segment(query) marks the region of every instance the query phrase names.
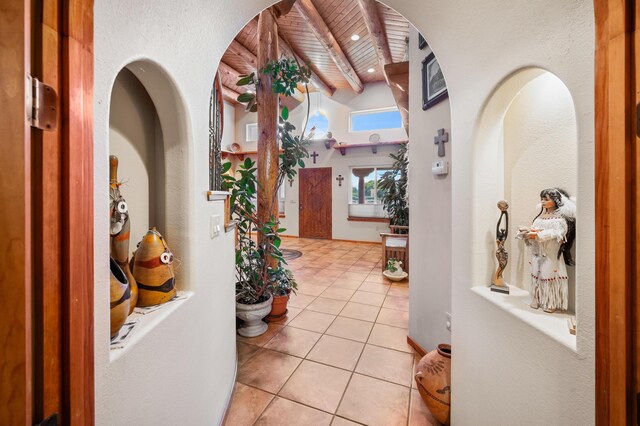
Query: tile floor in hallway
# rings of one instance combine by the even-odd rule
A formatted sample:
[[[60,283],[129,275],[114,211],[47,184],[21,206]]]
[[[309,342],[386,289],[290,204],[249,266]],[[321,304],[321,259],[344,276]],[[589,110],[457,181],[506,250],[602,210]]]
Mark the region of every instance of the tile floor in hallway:
[[[419,357],[406,342],[408,322],[408,281],[393,284],[382,275],[380,244],[285,238],[283,247],[302,251],[304,256],[288,262],[299,285],[297,294],[290,299],[287,317],[276,323],[270,323],[267,333],[255,338],[237,337],[238,369],[233,399],[227,417],[225,426],[260,425],[373,425],[396,426],[438,424],[429,413],[415,386],[413,371]]]

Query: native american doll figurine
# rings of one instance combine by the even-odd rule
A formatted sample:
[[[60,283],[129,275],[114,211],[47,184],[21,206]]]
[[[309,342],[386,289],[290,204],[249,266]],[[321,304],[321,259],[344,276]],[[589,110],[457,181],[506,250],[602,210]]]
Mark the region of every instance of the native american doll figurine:
[[[150,306],[160,304],[171,300],[176,294],[174,273],[172,268],[173,256],[161,234],[153,226],[145,235],[139,245],[135,253],[133,274],[137,282],[139,291],[138,300],[138,307]]]
[[[575,239],[576,207],[575,202],[570,199],[567,192],[558,188],[544,189],[540,194],[541,202],[540,212],[534,219],[531,227],[519,227],[517,238],[524,239],[526,244],[531,247],[532,252],[531,265],[531,307],[536,309],[540,307],[546,312],[552,313],[558,310],[566,310],[568,305],[568,284],[567,265],[571,266],[575,264],[570,253]]]
[[[130,285],[124,272],[114,259],[110,257],[110,335],[112,339],[115,336],[126,321],[129,314],[131,297]]]
[[[119,188],[121,183],[117,179],[118,158],[112,155],[110,158],[110,231],[111,255],[122,269],[127,277],[131,290],[131,300],[129,313],[131,313],[136,305],[138,297],[138,287],[128,264],[130,231],[130,221],[127,204],[120,192]]]

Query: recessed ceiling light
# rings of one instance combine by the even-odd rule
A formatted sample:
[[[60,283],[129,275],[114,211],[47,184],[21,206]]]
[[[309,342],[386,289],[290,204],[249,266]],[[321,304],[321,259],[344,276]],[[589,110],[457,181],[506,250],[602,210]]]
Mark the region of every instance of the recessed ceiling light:
[[[375,69],[374,68],[370,68],[367,70],[370,74],[371,73],[375,72]]]
[[[355,34],[351,36],[351,39],[354,41],[358,41],[360,38],[361,37],[357,34]]]

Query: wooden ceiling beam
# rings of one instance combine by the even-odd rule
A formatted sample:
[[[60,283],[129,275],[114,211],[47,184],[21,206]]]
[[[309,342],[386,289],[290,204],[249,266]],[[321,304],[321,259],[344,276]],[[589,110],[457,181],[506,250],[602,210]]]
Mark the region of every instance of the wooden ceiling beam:
[[[223,98],[230,103],[240,105],[241,103],[237,101],[237,99],[240,94],[227,86],[223,86]]]
[[[284,39],[279,30],[279,39],[278,41],[279,55],[283,55],[287,57],[294,58],[301,64],[305,64],[309,66],[313,65],[305,61],[294,51],[288,42]],[[315,88],[326,96],[331,97],[336,90],[328,84],[315,72],[311,70],[310,82]],[[257,20],[251,20],[246,27],[253,33],[257,33]]]
[[[365,23],[367,29],[375,50],[378,61],[388,83],[389,80],[385,71],[385,65],[394,63],[393,61],[386,34],[378,9],[376,0],[357,0],[358,5],[362,13]]]
[[[256,55],[239,42],[235,38],[229,46],[227,51],[232,54],[236,56],[249,67],[255,71],[257,68],[257,59]]]
[[[224,62],[221,61],[219,65],[218,70],[221,75],[221,77],[224,76],[228,77],[231,81],[233,81],[235,85],[240,78],[244,74],[236,70]]]
[[[294,5],[295,10],[300,14],[329,55],[354,91],[359,94],[363,92],[364,88],[361,81],[352,65],[328,27],[324,20],[310,0],[298,0]]]

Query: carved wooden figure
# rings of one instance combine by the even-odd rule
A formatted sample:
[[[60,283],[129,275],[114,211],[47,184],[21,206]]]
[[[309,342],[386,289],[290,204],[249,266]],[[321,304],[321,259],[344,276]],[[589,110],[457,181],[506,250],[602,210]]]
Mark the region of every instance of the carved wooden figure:
[[[139,245],[135,254],[133,274],[137,282],[139,290],[138,305],[142,307],[156,305],[169,301],[176,295],[175,278],[172,266],[173,256],[161,234],[153,226],[145,235]]]
[[[508,287],[504,281],[503,274],[508,262],[508,253],[504,246],[506,240],[508,235],[508,228],[509,224],[508,211],[509,205],[507,201],[502,200],[497,203],[497,206],[501,212],[499,219],[496,226],[496,243],[497,247],[496,252],[496,257],[498,261],[498,267],[493,276],[492,283],[492,290],[496,291],[509,292]],[[503,218],[505,222],[504,227],[502,226]]]
[[[113,257],[125,274],[129,283],[131,290],[131,300],[129,313],[131,313],[136,305],[138,297],[138,287],[128,264],[129,251],[130,229],[130,220],[127,203],[122,196],[119,189],[121,184],[117,178],[118,158],[112,154],[110,157],[110,247],[111,257]]]

